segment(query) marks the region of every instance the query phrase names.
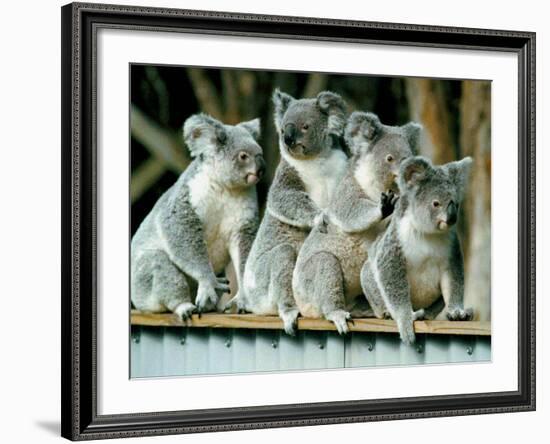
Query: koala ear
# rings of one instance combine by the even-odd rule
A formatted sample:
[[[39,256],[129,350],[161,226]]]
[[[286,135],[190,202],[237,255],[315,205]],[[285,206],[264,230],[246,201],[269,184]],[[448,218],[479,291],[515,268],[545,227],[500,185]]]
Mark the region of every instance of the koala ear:
[[[257,118],[252,120],[239,123],[237,126],[241,127],[248,131],[257,142],[259,138],[261,133],[260,122],[260,118]]]
[[[285,113],[290,105],[295,99],[291,96],[283,92],[278,88],[276,88],[273,93],[272,99],[274,104],[274,116],[275,124],[277,131],[280,131],[280,125],[283,117]]]
[[[405,124],[402,128],[410,146],[413,153],[413,155],[417,155],[418,151],[418,146],[421,132],[423,128],[422,125],[415,122],[410,122]]]
[[[426,178],[432,167],[431,162],[426,158],[419,156],[411,157],[403,161],[400,167],[400,171],[398,177],[399,187],[402,191],[413,187]]]
[[[447,173],[455,185],[461,198],[463,197],[466,187],[470,171],[474,160],[470,157],[466,157],[461,160],[448,163],[444,167]]]
[[[183,131],[184,140],[190,151],[191,156],[195,157],[201,154],[206,154],[215,152],[220,146],[224,144],[227,139],[227,134],[223,124],[217,120],[205,114],[195,114],[187,119],[184,124]]]
[[[345,130],[344,137],[347,144],[352,152],[356,154],[360,145],[356,143],[356,139],[361,141],[365,140],[370,144],[382,130],[382,125],[379,119],[375,114],[355,111],[351,115],[348,120]]]
[[[346,122],[346,104],[340,95],[329,91],[323,91],[317,95],[316,101],[317,105],[321,111],[329,116],[327,127],[328,133],[338,136],[342,136]]]

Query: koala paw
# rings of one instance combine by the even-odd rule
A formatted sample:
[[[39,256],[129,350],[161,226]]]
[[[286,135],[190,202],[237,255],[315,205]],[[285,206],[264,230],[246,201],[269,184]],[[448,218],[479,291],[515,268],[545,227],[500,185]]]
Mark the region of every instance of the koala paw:
[[[399,198],[400,197],[390,190],[387,192],[381,192],[380,205],[382,216],[382,220],[393,213],[396,203]]]
[[[224,276],[219,276],[221,277],[216,277],[216,283],[215,288],[218,294],[229,293],[230,293],[230,281]]]
[[[288,309],[279,313],[279,315],[283,321],[285,333],[291,336],[295,336],[297,331],[297,319],[299,315],[299,311],[296,307],[291,309]]]
[[[381,319],[388,320],[392,319],[392,317],[390,313],[386,310],[381,308],[382,307],[374,306],[373,309],[374,313],[374,317],[378,318],[376,319]]]
[[[349,333],[348,320],[352,323],[350,313],[344,310],[336,310],[326,315],[326,319],[333,322],[335,325],[339,334],[341,335]]]
[[[424,309],[420,309],[418,310],[413,312],[413,320],[424,320],[426,315],[425,311]]]
[[[228,312],[232,310],[235,306],[237,314],[245,313],[247,312],[242,296],[240,296],[240,293],[236,293],[238,294],[236,295],[227,302],[223,308],[223,313]]]
[[[398,329],[400,334],[400,338],[405,345],[411,345],[415,343],[416,339],[413,323],[411,319],[401,320],[397,322]]]
[[[447,310],[446,315],[447,319],[451,321],[468,321],[473,319],[473,309],[469,308],[465,309],[461,307],[455,306]]]
[[[189,302],[184,302],[180,304],[175,308],[174,313],[185,322],[186,321],[191,318],[192,314],[196,311],[196,306],[193,304]]]
[[[228,280],[224,277],[220,278],[215,278],[213,282],[207,281],[199,282],[196,300],[197,309],[199,313],[206,311],[208,307],[216,307],[219,297],[224,293],[230,291]]]

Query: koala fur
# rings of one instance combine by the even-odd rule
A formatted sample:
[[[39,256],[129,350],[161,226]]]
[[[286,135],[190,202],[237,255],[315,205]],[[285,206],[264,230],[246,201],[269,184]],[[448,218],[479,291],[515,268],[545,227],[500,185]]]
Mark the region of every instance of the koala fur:
[[[296,99],[276,89],[273,95],[275,124],[279,137],[281,160],[268,194],[266,211],[246,264],[244,276],[244,286],[233,301],[239,309],[267,315],[278,315],[283,319],[285,331],[289,334],[295,334],[296,322],[299,312],[292,293],[292,274],[298,253],[307,235],[329,203],[332,193],[346,170],[347,158],[339,142],[342,138],[346,119],[346,105],[342,98],[336,94],[326,91],[311,99]]]
[[[225,125],[206,114],[196,114],[186,120],[183,130],[184,139],[194,159],[175,184],[162,195],[137,230],[131,242],[131,299],[137,309],[153,312],[171,311],[185,319],[197,308],[199,312],[215,308],[220,294],[229,290],[227,279],[216,276],[222,273],[231,259],[235,267],[238,285],[241,285],[245,262],[259,224],[258,205],[255,187],[265,168],[262,151],[257,142],[260,130],[260,120],[256,119],[233,126]]]
[[[382,124],[375,114],[354,111],[350,117],[345,132],[345,139],[352,154],[346,173],[337,186],[327,211],[326,222],[313,228],[300,250],[293,275],[293,289],[296,302],[301,314],[306,317],[324,317],[334,323],[340,335],[348,332],[347,320],[352,316],[372,316],[372,310],[360,306],[364,298],[355,299],[362,294],[360,279],[361,268],[367,259],[366,244],[372,243],[385,228],[397,198],[393,193],[398,191],[395,181],[402,161],[415,154],[421,126],[412,122],[400,127],[387,126]]]
[[[473,315],[473,309],[464,309],[463,303],[464,283],[464,271],[462,251],[455,225],[457,221],[459,206],[462,201],[472,161],[470,157],[435,167],[428,159],[418,156],[406,160],[401,165],[398,182],[401,195],[387,229],[369,249],[369,257],[361,272],[361,284],[366,297],[376,316],[380,318],[390,315],[396,322],[403,342],[409,345],[415,341],[413,321],[420,318],[433,319],[444,308],[448,320],[470,320]]]

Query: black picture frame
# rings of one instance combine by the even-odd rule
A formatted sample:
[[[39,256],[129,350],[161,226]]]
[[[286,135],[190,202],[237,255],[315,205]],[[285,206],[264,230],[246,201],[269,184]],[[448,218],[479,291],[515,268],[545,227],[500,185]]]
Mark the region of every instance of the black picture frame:
[[[524,411],[535,410],[535,33],[525,32],[293,17],[259,15],[93,4],[72,3],[62,7],[62,128],[62,437],[77,440],[278,427]],[[97,414],[96,367],[96,175],[96,85],[95,80],[96,32],[99,27],[164,31],[379,44],[512,52],[517,55],[519,68],[519,135],[518,144],[519,176],[519,225],[518,389],[514,391],[445,396],[436,396],[217,409],[126,414],[102,416]]]

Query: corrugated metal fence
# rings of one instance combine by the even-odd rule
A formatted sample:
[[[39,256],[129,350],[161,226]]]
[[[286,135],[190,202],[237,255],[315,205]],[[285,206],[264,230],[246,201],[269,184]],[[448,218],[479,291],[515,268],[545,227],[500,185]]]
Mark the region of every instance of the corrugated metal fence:
[[[296,337],[290,337],[280,330],[265,330],[179,327],[149,327],[133,325],[131,333],[131,378],[148,377],[243,373],[248,372],[360,367],[486,361],[491,359],[491,336],[473,336],[417,334],[417,344],[413,347],[403,345],[397,334],[353,332],[343,337],[332,331],[299,331]]]

